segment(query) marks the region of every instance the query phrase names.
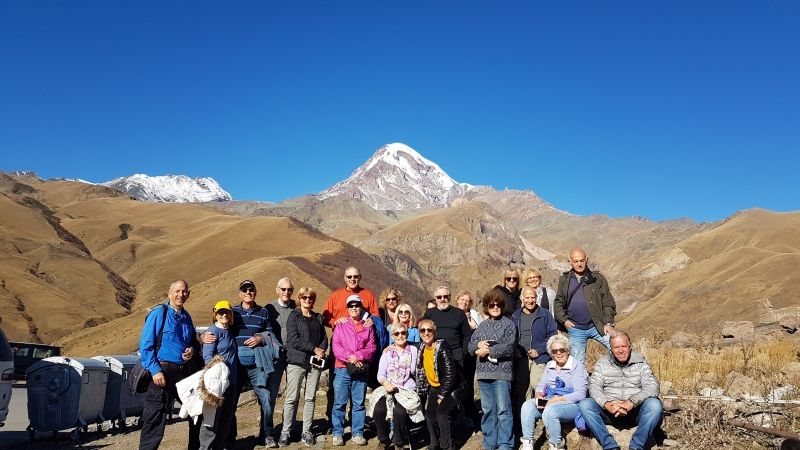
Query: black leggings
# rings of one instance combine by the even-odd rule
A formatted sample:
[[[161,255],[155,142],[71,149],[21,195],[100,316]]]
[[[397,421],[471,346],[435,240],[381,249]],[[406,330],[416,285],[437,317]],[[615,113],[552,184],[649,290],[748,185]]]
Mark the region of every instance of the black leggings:
[[[402,447],[409,442],[410,435],[408,422],[409,418],[406,410],[400,403],[395,401],[392,413],[392,421],[394,429],[392,440],[395,446]],[[374,405],[373,417],[376,427],[378,440],[382,443],[387,444],[390,442],[389,435],[389,425],[387,419],[387,398],[383,397]]]

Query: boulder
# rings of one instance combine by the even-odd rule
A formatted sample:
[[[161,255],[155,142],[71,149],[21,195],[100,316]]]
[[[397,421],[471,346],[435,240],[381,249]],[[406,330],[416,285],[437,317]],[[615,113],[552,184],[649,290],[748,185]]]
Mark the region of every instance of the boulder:
[[[796,362],[791,362],[784,367],[781,372],[784,377],[788,383],[796,386],[800,386],[800,362],[794,361]]]
[[[748,398],[761,397],[763,394],[763,384],[756,381],[749,377],[737,372],[729,372],[724,381],[725,392],[729,397],[738,399],[743,398]]]
[[[800,315],[786,315],[780,319],[779,324],[783,330],[791,334],[793,334],[799,330],[800,330]]]
[[[722,323],[722,337],[725,339],[751,339],[754,335],[754,324],[750,321],[727,321]]]

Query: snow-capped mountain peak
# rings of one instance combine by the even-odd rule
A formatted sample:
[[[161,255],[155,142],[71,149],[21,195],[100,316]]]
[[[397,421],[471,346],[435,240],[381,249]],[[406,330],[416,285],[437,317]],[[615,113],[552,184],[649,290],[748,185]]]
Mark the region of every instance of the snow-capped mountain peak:
[[[425,207],[447,207],[451,201],[473,187],[469,184],[456,182],[435,163],[427,159],[411,147],[401,143],[391,143],[380,148],[365,163],[354,171],[349,178],[318,194],[322,198],[343,195],[359,199],[375,209],[396,210],[415,209]]]
[[[128,194],[140,200],[151,202],[173,202],[177,203],[194,202],[227,201],[232,200],[231,195],[222,189],[218,183],[213,178],[207,177],[192,178],[182,175],[149,176],[145,174],[135,174],[130,176],[117,178],[100,184]]]

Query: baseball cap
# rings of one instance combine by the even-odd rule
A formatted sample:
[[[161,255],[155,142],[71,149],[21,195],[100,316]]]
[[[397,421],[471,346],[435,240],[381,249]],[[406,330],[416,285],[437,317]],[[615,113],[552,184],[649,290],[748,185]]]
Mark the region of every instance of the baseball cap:
[[[358,303],[359,305],[363,306],[363,304],[362,300],[358,295],[354,294],[353,294],[348,297],[346,301],[346,305],[348,306],[352,303]]]
[[[256,286],[254,282],[248,279],[246,279],[242,281],[239,286],[239,290],[241,290],[246,287],[251,287],[256,290]]]

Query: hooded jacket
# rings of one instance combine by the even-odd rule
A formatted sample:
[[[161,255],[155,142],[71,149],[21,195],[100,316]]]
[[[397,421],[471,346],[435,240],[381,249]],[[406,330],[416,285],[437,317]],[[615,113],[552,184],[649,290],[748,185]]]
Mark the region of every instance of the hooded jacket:
[[[213,426],[216,414],[216,409],[221,406],[224,400],[223,394],[230,385],[229,380],[230,371],[223,357],[218,355],[209,361],[205,368],[186,378],[176,383],[176,389],[182,405],[179,414],[181,418],[191,417],[196,424],[199,416],[203,415],[203,425]]]

